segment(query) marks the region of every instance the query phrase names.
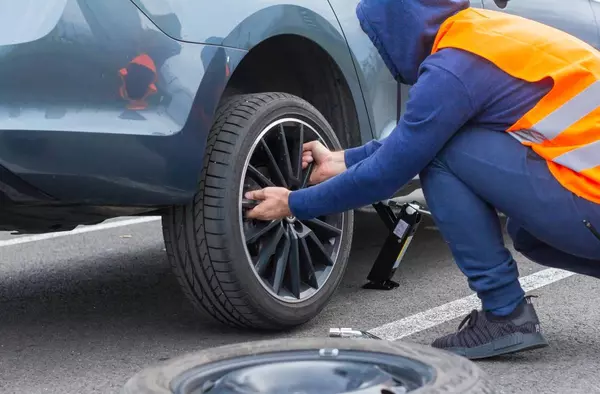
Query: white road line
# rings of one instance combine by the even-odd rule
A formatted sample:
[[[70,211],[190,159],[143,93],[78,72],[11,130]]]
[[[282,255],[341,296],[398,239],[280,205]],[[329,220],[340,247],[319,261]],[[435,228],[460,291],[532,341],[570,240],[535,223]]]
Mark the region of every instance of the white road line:
[[[152,216],[148,217],[144,217],[129,219],[115,221],[96,225],[84,226],[76,228],[70,231],[48,233],[17,237],[5,240],[0,240],[0,247],[4,247],[32,242],[79,234],[103,230],[121,227],[131,225],[150,222],[160,220],[161,217]]]
[[[448,303],[369,330],[368,331],[386,340],[394,341],[465,315],[473,309],[482,307],[480,301],[475,294]],[[156,221],[160,220],[160,217],[153,216],[114,221],[97,225],[83,226],[70,231],[23,236],[6,240],[0,240],[0,247],[4,247],[38,241],[97,231]],[[557,269],[546,269],[518,279],[526,292],[534,290],[559,281],[574,275],[570,272]]]
[[[393,341],[436,326],[443,323],[466,315],[473,309],[477,309],[481,307],[480,301],[474,293],[473,295],[462,298],[390,323],[368,330],[371,333],[383,339]],[[526,292],[531,291],[556,282],[574,275],[573,273],[566,271],[552,268],[550,269],[545,269],[519,279],[523,287]]]

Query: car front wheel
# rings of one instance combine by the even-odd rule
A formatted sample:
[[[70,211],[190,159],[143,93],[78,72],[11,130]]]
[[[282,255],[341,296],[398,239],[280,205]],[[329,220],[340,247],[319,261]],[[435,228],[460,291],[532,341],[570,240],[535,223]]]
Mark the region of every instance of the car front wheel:
[[[243,215],[242,200],[244,192],[270,186],[281,186],[294,190],[307,187],[308,169],[301,169],[302,143],[317,139],[334,151],[343,148],[327,121],[312,105],[297,97],[282,92],[231,96],[220,107],[208,139],[198,191],[193,202],[185,206],[173,207],[163,216],[163,229],[168,256],[183,290],[196,307],[221,323],[236,326],[269,329],[281,329],[302,324],[315,317],[331,299],[344,274],[352,241],[353,213],[347,212],[320,217],[310,220],[301,220],[291,217],[269,222],[248,220]]]

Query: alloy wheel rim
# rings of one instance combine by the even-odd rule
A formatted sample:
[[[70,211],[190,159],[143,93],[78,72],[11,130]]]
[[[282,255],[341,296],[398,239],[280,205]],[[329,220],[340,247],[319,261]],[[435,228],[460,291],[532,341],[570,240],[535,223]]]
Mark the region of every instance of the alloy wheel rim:
[[[305,121],[297,118],[286,117],[273,122],[263,129],[252,145],[246,158],[242,173],[239,194],[240,227],[247,259],[261,285],[274,297],[286,303],[295,303],[304,301],[314,296],[328,281],[335,265],[343,237],[344,213],[329,215],[309,220],[299,220],[293,216],[269,222],[245,219],[241,201],[246,191],[271,186],[282,186],[292,190],[307,188],[311,169],[301,169],[302,144],[312,140],[320,140],[325,146],[330,146],[316,129]]]
[[[277,351],[247,356],[234,357],[189,369],[173,379],[170,386],[175,394],[236,394],[263,393],[267,394],[295,392],[327,394],[405,394],[419,389],[432,382],[435,376],[435,371],[431,366],[412,358],[375,352],[332,348],[305,350]]]

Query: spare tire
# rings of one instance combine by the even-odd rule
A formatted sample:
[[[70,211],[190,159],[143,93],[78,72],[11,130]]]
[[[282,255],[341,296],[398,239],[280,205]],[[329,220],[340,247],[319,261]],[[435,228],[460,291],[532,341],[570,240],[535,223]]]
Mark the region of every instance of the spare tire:
[[[176,358],[143,370],[132,377],[124,386],[124,394],[220,394],[249,393],[364,394],[437,393],[490,394],[495,392],[485,373],[470,360],[444,351],[416,344],[401,342],[391,342],[373,339],[301,338],[248,342],[209,349]]]
[[[198,309],[217,321],[231,326],[261,329],[283,329],[302,324],[315,317],[327,304],[338,287],[346,268],[352,241],[353,212],[346,212],[305,221],[288,218],[271,222],[246,220],[242,212],[242,199],[245,191],[270,186],[283,186],[293,190],[307,187],[308,170],[301,169],[301,143],[317,139],[333,150],[342,149],[339,139],[323,116],[312,105],[297,97],[281,92],[230,96],[218,109],[215,122],[209,134],[197,193],[193,201],[185,206],[172,207],[163,217],[163,229],[168,258],[186,295]]]

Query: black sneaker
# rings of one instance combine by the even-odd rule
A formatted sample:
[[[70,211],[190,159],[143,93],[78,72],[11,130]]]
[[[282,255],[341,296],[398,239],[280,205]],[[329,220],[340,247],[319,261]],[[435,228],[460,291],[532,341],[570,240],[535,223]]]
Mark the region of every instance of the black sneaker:
[[[510,315],[503,317],[496,316],[482,311],[473,310],[460,324],[457,332],[437,339],[433,342],[432,347],[441,349],[472,359],[478,359],[546,347],[548,343],[542,334],[539,319],[530,300],[531,296],[528,296]]]

